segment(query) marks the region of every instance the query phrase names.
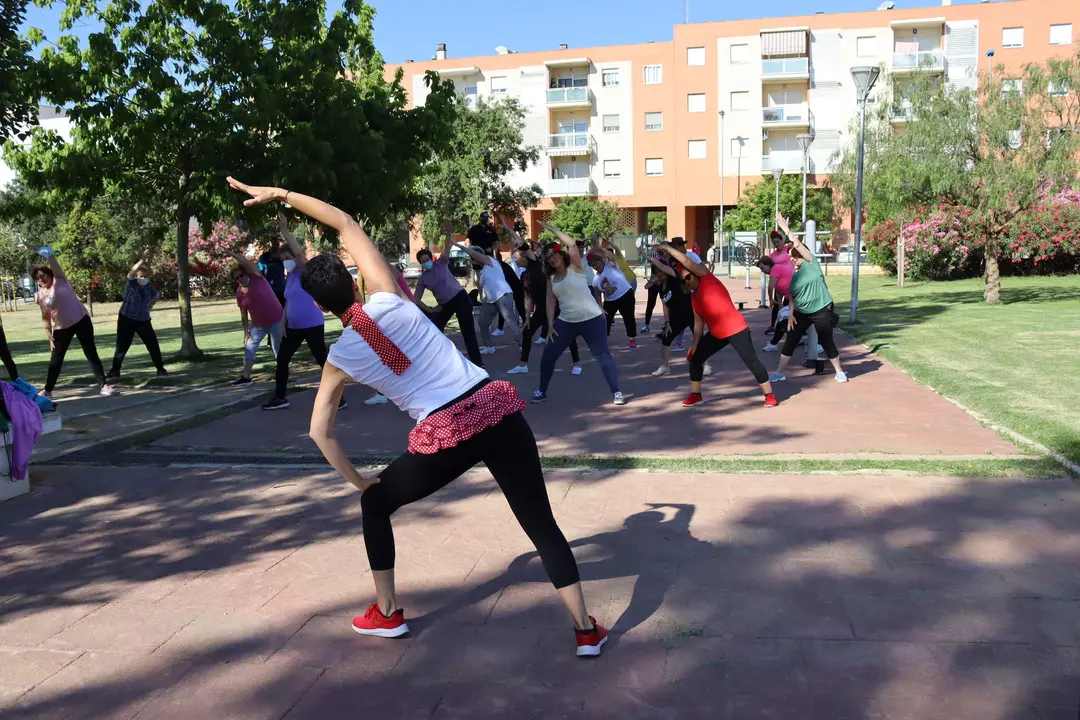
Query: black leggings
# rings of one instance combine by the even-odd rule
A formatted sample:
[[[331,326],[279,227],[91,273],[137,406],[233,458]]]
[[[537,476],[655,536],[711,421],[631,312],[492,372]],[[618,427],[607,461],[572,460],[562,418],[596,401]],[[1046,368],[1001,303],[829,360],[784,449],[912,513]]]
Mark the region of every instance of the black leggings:
[[[579,582],[578,568],[570,547],[552,515],[534,435],[522,414],[518,412],[452,448],[428,455],[406,453],[394,460],[379,476],[380,482],[367,489],[361,496],[363,531],[370,568],[374,571],[392,570],[395,565],[395,547],[390,517],[397,509],[431,495],[479,463],[485,464],[498,484],[518,522],[537,550],[549,578],[557,589]]]
[[[77,337],[92,371],[100,386],[106,384],[105,372],[96,348],[93,324],[89,315],[85,315],[80,321],[70,327],[53,331],[53,349],[49,364],[46,384],[44,390],[49,392],[53,390],[60,374],[65,356],[72,339]]]
[[[19,377],[18,370],[6,340],[6,336],[2,327],[0,327],[0,357],[8,373],[11,380],[13,381]]]
[[[669,315],[666,327],[661,339],[663,347],[670,347],[676,338],[680,337],[686,329],[692,329],[694,325],[694,313],[688,302],[683,307],[668,305],[668,309]]]
[[[285,329],[281,340],[276,362],[275,382],[276,380],[275,397],[282,398],[286,397],[290,361],[302,344],[306,342],[317,364],[321,367],[325,364],[328,353],[325,341],[325,332],[323,324],[313,327],[300,329],[292,328]]]
[[[119,374],[124,359],[132,343],[134,337],[136,333],[142,341],[148,352],[155,367],[161,372],[165,369],[158,341],[151,320],[134,320],[120,314],[117,320],[117,331],[116,348],[111,369],[112,373]]]
[[[704,374],[704,366],[711,356],[730,345],[734,348],[747,368],[751,371],[759,385],[769,381],[769,373],[756,355],[750,330],[747,328],[727,338],[717,338],[710,333],[704,335],[689,362],[690,377],[693,382],[701,382]]]
[[[541,336],[547,338],[547,321],[545,300],[542,299],[530,318],[529,322],[523,332],[520,360],[522,364],[527,364],[530,356],[533,338],[537,331],[541,332]],[[580,352],[576,337],[571,343],[569,349],[574,366],[580,364]]]
[[[656,303],[659,297],[660,291],[660,287],[657,285],[651,285],[648,289],[648,295],[644,322],[647,327],[651,322]]]
[[[468,357],[474,365],[483,368],[484,366],[476,335],[475,323],[473,317],[473,304],[468,293],[463,289],[448,302],[442,305],[440,311],[428,314],[433,323],[442,331],[448,323],[451,316],[456,316]]]
[[[811,314],[797,313],[795,328],[788,334],[781,352],[782,356],[791,357],[794,353],[797,345],[812,324],[816,329],[818,336],[818,342],[824,350],[827,357],[831,360],[837,358],[839,354],[833,338],[833,326],[835,316],[832,302],[829,305]]]
[[[635,294],[631,289],[614,301],[605,301],[603,307],[607,320],[607,333],[609,337],[617,312],[622,316],[628,338],[635,338],[637,332],[635,314],[636,301]]]

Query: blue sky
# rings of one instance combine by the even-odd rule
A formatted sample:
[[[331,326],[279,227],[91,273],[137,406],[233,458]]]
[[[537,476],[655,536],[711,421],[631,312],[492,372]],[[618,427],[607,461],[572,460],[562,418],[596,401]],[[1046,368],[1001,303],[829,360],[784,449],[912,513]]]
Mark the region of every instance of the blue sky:
[[[561,42],[576,47],[625,44],[671,40],[672,25],[682,22],[682,0],[585,0],[575,3],[535,3],[510,0],[377,0],[371,3],[377,10],[375,43],[390,64],[410,59],[421,61],[431,58],[437,43],[446,42],[451,58],[493,54],[499,44],[520,52],[557,48]],[[690,22],[699,22],[806,14],[821,10],[830,13],[874,9],[881,0],[774,0],[766,4],[728,0],[690,0]],[[50,38],[57,35],[57,21],[64,3],[59,0],[52,9],[28,8],[28,23],[43,29]],[[895,0],[897,8],[929,6],[937,3],[913,0]],[[329,0],[332,8],[340,7],[339,0]]]

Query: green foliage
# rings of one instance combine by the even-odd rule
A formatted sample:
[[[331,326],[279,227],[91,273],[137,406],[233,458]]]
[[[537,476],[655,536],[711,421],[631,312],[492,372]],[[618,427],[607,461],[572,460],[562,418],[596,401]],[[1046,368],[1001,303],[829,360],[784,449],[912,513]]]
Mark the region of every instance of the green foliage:
[[[432,160],[425,166],[419,187],[426,206],[421,231],[425,241],[440,243],[443,237],[442,224],[447,219],[454,221],[456,232],[464,233],[485,209],[515,218],[520,216],[524,208],[535,206],[543,194],[538,185],[517,188],[506,181],[516,172],[522,172],[539,159],[539,148],[525,145],[523,133],[525,109],[515,97],[486,102],[481,99],[474,108],[469,108],[463,95],[455,99],[456,112],[448,142],[434,153]]]
[[[667,237],[667,212],[654,212],[647,213],[647,224],[648,232],[658,238],[663,239]]]
[[[768,176],[761,181],[747,188],[740,197],[736,207],[726,213],[724,220],[724,232],[743,231],[758,232],[764,230],[766,221],[771,230],[774,226],[776,187],[774,177]],[[801,229],[802,207],[802,175],[789,174],[781,177],[779,210],[789,219],[792,229]],[[830,229],[834,214],[832,191],[830,187],[817,188],[807,187],[807,218],[815,220],[819,230]]]
[[[9,277],[20,278],[27,272],[31,265],[33,259],[30,252],[26,248],[23,240],[10,225],[0,225],[0,276],[7,278]]]
[[[630,230],[618,225],[618,205],[614,202],[585,197],[570,197],[559,203],[555,208],[549,223],[576,239],[590,241],[595,237],[611,237],[626,233]],[[554,239],[554,236],[546,231],[539,236],[543,239]]]
[[[27,0],[0,0],[0,136],[7,138],[23,125],[31,120],[35,109],[28,76],[31,63],[29,43],[17,33],[24,19]]]

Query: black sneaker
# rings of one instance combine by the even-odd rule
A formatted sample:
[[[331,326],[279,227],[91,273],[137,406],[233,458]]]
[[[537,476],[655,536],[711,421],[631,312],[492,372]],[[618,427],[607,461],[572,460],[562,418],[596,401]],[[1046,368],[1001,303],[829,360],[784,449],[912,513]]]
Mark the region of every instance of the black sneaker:
[[[110,370],[106,375],[106,379],[115,379],[120,378],[121,374],[118,370]]]
[[[289,408],[291,403],[285,398],[277,398],[275,397],[261,407],[264,410],[277,410]]]
[[[246,377],[241,377],[230,384],[233,387],[237,387],[248,386],[253,384],[253,379]]]
[[[347,408],[348,407],[348,403],[343,397],[339,402],[338,406],[338,410],[342,410]]]
[[[166,369],[162,368],[162,369],[157,370],[156,375],[158,377],[164,377],[169,375],[168,371]]]

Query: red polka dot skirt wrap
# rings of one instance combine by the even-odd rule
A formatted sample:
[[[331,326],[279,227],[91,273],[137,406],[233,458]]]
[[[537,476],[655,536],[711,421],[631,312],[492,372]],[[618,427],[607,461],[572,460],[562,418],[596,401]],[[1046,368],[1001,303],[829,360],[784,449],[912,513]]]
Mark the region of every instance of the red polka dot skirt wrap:
[[[472,395],[430,415],[420,422],[409,434],[408,451],[413,454],[433,454],[452,448],[500,422],[505,418],[524,409],[527,405],[518,395],[514,385],[505,381],[494,381],[484,385]]]

